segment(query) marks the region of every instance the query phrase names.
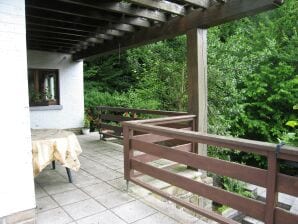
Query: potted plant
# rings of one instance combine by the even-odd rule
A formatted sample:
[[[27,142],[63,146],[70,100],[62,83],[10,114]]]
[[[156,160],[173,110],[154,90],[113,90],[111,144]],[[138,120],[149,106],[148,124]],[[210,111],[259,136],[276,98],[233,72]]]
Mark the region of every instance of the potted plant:
[[[90,133],[90,120],[85,114],[84,121],[84,127],[82,128],[82,132],[85,136],[86,135]]]

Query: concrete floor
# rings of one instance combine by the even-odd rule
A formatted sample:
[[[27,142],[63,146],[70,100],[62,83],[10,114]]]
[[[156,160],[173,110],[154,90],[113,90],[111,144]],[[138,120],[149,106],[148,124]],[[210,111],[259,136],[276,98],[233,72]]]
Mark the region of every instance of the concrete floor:
[[[73,179],[73,183],[68,183],[67,175],[65,169],[57,163],[56,170],[52,170],[50,166],[43,170],[41,174],[35,178],[37,209],[37,224],[123,224],[127,223],[142,224],[175,224],[179,223],[188,224],[198,224],[203,222],[180,209],[176,208],[175,204],[157,199],[156,195],[152,194],[148,191],[140,187],[133,184],[128,185],[130,190],[126,191],[126,184],[123,178],[123,157],[122,146],[109,142],[99,141],[99,136],[92,134],[88,136],[78,136],[83,152],[80,157],[81,167],[79,172],[72,172]]]

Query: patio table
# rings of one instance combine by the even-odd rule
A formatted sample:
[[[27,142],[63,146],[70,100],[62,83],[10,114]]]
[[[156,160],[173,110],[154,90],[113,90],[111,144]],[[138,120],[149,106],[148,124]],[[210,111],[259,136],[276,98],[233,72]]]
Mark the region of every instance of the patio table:
[[[32,129],[31,132],[32,144],[32,148],[33,168],[34,176],[36,176],[48,165],[53,162],[53,168],[55,168],[54,164],[56,160],[60,162],[66,168],[70,183],[71,181],[70,169],[78,171],[80,167],[80,163],[78,157],[82,150],[75,134],[71,132],[63,130],[55,129]]]

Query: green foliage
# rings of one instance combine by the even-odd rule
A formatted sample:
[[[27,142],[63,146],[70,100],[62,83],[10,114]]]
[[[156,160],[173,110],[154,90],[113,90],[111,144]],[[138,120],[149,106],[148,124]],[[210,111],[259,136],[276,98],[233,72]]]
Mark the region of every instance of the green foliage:
[[[86,114],[84,117],[84,128],[90,128],[90,120],[88,116]]]
[[[245,188],[246,184],[245,183],[238,180],[233,179],[228,177],[222,177],[223,188],[226,190],[230,192],[234,192],[239,194],[245,197],[249,197],[252,198],[253,196],[253,194]]]
[[[298,6],[296,0],[287,0],[283,6],[276,10],[209,29],[208,34],[208,132],[217,134],[238,136],[244,138],[275,142],[281,139],[297,146],[297,111],[292,109],[293,105],[297,105],[298,93],[298,48]],[[174,39],[160,42],[129,50],[123,53],[96,59],[96,60],[85,64],[85,108],[101,105],[182,111],[187,111],[187,85],[186,54],[186,36],[181,36]],[[208,153],[213,156],[242,162],[266,168],[266,162],[264,158],[256,155],[214,148],[209,148]]]

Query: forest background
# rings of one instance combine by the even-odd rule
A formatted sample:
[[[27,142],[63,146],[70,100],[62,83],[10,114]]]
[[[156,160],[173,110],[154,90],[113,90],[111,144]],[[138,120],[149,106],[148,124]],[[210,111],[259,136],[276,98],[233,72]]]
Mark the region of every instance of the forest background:
[[[279,9],[209,29],[208,36],[208,133],[233,136],[264,141],[275,142],[284,141],[288,144],[298,146],[297,118],[298,90],[298,33],[298,0],[288,0]],[[180,111],[187,111],[187,81],[186,58],[186,35],[129,50],[122,53],[99,58],[84,64],[85,107],[90,108],[101,105],[148,109]],[[213,149],[209,154],[221,157],[229,156],[230,159],[253,164],[262,167],[266,165],[262,159],[253,155],[235,153],[231,154]]]

